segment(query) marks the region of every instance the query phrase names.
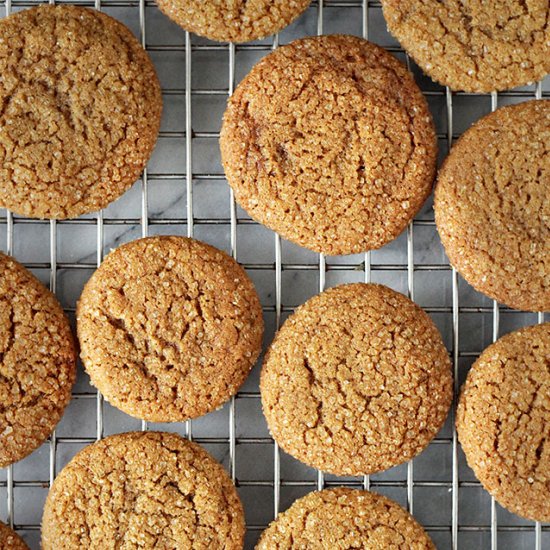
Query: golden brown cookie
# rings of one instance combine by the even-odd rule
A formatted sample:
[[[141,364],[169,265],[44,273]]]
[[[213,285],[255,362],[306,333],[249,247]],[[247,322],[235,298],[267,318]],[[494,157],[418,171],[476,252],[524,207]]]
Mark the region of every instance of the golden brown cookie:
[[[47,497],[42,522],[42,550],[67,550],[111,548],[157,548],[211,550],[238,550],[243,548],[244,529],[244,514],[236,489],[223,468],[201,447],[175,434],[156,432],[133,432],[111,436],[81,450],[58,475]]]
[[[28,271],[12,258],[0,253],[0,467],[4,467],[27,456],[44,442],[60,420],[71,396],[71,391],[76,375],[76,353],[70,326],[61,306],[52,293],[48,290]]]
[[[500,504],[514,513],[529,519],[550,522],[550,322],[516,331],[501,338],[482,353],[471,369],[462,390],[458,407],[456,424],[459,438],[469,465],[485,488]]]
[[[411,515],[395,502],[384,496],[367,491],[344,488],[337,488],[310,493],[299,499],[286,511],[278,516],[263,533],[256,547],[257,550],[280,550],[303,549],[314,550],[358,548],[376,550],[386,549],[403,550],[435,550],[435,546],[427,534]]]
[[[157,4],[161,11],[184,29],[212,40],[224,42],[245,42],[264,38],[281,30],[288,25],[302,13],[310,4],[312,0],[157,0]]]
[[[550,186],[550,100],[528,102],[502,108],[478,121],[455,144],[439,173],[434,205],[437,227],[450,262],[475,289],[513,308],[533,311],[550,310],[550,202],[548,198]]]
[[[201,242],[187,238],[162,236],[142,239],[121,246],[108,256],[86,285],[77,308],[77,324],[82,360],[92,382],[112,405],[135,417],[158,422],[178,421],[200,416],[219,407],[238,391],[260,353],[263,331],[262,310],[255,288],[243,269],[231,258],[220,250]]]
[[[29,548],[20,536],[18,535],[11,529],[6,525],[0,522],[0,548],[3,550],[29,550]]]
[[[109,16],[94,10],[72,6],[41,6],[12,14],[0,22],[0,205],[24,216],[39,218],[70,218],[101,209],[124,193],[138,178],[150,155],[157,138],[162,107],[160,87],[154,68],[148,56],[128,28]]]
[[[334,255],[360,252],[381,247],[399,235],[420,208],[431,191],[436,161],[436,137],[431,117],[425,100],[406,67],[383,49],[358,37],[335,35],[298,40],[273,52],[258,63],[241,83],[230,100],[225,113],[220,142],[225,173],[239,203],[252,217],[281,234],[284,238],[315,251]]]
[[[347,284],[330,289],[308,300],[283,324],[266,356],[261,375],[261,393],[263,410],[273,437],[283,450],[310,466],[338,475],[357,475],[377,472],[407,461],[422,451],[437,433],[445,420],[452,400],[452,377],[449,357],[436,327],[424,311],[403,295],[381,285],[369,284]]]
[[[540,80],[550,71],[550,5],[548,0],[513,1],[508,0],[447,0],[381,0],[389,31],[393,34],[424,71],[436,81],[453,89],[471,92],[486,92],[508,89]]]

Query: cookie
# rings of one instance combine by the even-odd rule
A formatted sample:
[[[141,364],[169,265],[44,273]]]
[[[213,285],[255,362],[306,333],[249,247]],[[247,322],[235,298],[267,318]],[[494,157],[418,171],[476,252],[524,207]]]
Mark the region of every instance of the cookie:
[[[528,519],[546,522],[550,521],[550,412],[550,322],[516,331],[506,335],[490,346],[481,354],[470,371],[461,393],[458,407],[456,424],[458,436],[469,465],[486,490],[503,506],[512,512]]]
[[[0,547],[4,550],[30,550],[26,544],[21,537],[18,536],[14,531],[0,521]]]
[[[97,548],[155,548],[221,550],[237,550],[243,547],[244,529],[244,514],[236,489],[223,468],[201,447],[175,434],[156,432],[133,432],[111,436],[81,450],[58,475],[47,497],[42,522],[42,550],[71,550]]]
[[[362,475],[384,470],[413,458],[425,448],[443,425],[452,400],[452,377],[449,357],[436,327],[424,311],[403,295],[381,285],[371,284],[347,284],[330,289],[308,300],[282,326],[267,353],[261,375],[261,396],[264,414],[273,437],[283,450],[308,465],[336,475]]]
[[[286,239],[315,251],[333,255],[355,253],[381,247],[399,235],[418,211],[430,193],[435,172],[436,154],[436,138],[432,120],[425,100],[406,67],[383,49],[358,37],[333,35],[308,38],[283,46],[261,60],[243,80],[229,101],[224,117],[220,141],[225,173],[239,203],[251,217],[277,232]]]
[[[298,548],[313,550],[320,550],[330,548],[361,548],[407,550],[435,550],[435,546],[424,530],[411,515],[395,502],[384,496],[367,491],[344,488],[337,488],[310,493],[299,499],[286,511],[278,516],[263,533],[255,550],[278,550]]]
[[[513,308],[532,311],[550,310],[550,203],[548,196],[550,177],[550,100],[526,102],[502,108],[478,121],[455,144],[440,171],[436,188],[434,206],[436,223],[443,245],[451,263],[473,288]]]
[[[130,415],[154,422],[182,421],[200,416],[219,407],[235,394],[249,373],[261,350],[263,327],[262,309],[254,287],[244,271],[231,257],[213,247],[189,238],[160,236],[142,239],[121,246],[108,256],[86,285],[77,307],[77,325],[82,361],[94,384],[110,403]]]
[[[48,290],[28,271],[12,258],[0,253],[0,467],[5,467],[26,457],[46,440],[60,420],[71,396],[71,391],[76,375],[76,353],[70,326],[61,306],[52,293]]]
[[[114,19],[97,11],[80,7],[48,5],[17,12],[0,21],[0,206],[26,217],[65,219],[102,209],[121,195],[138,179],[154,147],[159,129],[162,106],[160,87],[154,68],[148,56],[129,29]]]
[[[264,38],[281,30],[303,13],[312,1],[310,0],[233,0],[229,1],[213,0],[157,0],[157,5],[163,13],[184,29],[212,40],[223,42],[246,42]]]
[[[550,41],[550,5],[547,0],[533,0],[528,2],[491,0],[471,0],[467,2],[460,0],[382,0],[383,11],[389,30],[425,72],[436,81],[455,90],[470,92],[485,92],[505,90],[540,80],[550,71],[549,45]]]

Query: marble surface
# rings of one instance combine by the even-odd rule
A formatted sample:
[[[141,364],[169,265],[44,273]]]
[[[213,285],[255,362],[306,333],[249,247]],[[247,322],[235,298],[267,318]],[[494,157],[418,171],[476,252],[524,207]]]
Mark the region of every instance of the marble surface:
[[[146,234],[189,234],[231,253],[230,193],[222,171],[217,138],[229,86],[229,47],[192,36],[191,65],[186,64],[185,33],[161,14],[151,1],[144,5],[145,41],[158,72],[164,92],[164,112],[160,139],[148,166],[146,184],[140,181],[104,211],[101,225],[96,214],[53,225],[46,221],[15,220],[11,227],[5,211],[0,210],[0,249],[10,251],[47,284],[54,284],[57,295],[72,319],[77,298],[97,264],[98,254]],[[452,274],[434,225],[431,198],[417,217],[412,230],[412,254],[409,259],[407,233],[370,255],[371,272],[365,271],[365,255],[326,258],[325,287],[345,282],[372,280],[406,293],[411,282],[415,300],[430,312],[450,351],[453,343],[452,302]],[[47,444],[13,467],[13,520],[32,548],[39,548],[39,523],[52,469],[57,473],[75,452],[98,435],[98,411],[96,395],[80,367],[74,398],[56,432],[56,445]],[[249,526],[245,546],[252,549],[263,527],[274,518],[274,448],[262,415],[258,391],[259,366],[255,368],[235,401],[235,473]],[[413,462],[413,514],[425,526],[440,549],[451,548],[452,500],[452,426],[450,418],[434,443]],[[276,329],[275,235],[252,221],[237,207],[236,255],[256,284],[265,310],[266,332],[264,350]],[[493,340],[492,301],[473,290],[459,276],[459,381],[463,380],[476,355]],[[458,542],[461,549],[491,548],[491,498],[479,487],[459,451]],[[283,320],[291,309],[319,291],[321,281],[318,255],[284,241],[281,242],[282,284],[280,299]],[[231,416],[229,406],[192,422],[192,434],[230,470],[229,435]],[[280,510],[286,509],[298,496],[316,488],[317,472],[280,453]],[[326,1],[322,15],[323,33],[362,34],[363,4],[362,0]],[[534,524],[514,516],[497,506],[498,540],[499,549],[535,549]],[[491,96],[453,95],[453,136],[461,134],[474,120],[491,111]],[[440,157],[447,155],[448,121],[445,92],[413,66],[417,80],[427,95],[440,137]],[[371,477],[371,487],[407,505],[407,465]],[[274,43],[272,38],[235,49],[235,78],[237,83],[258,59],[268,53]],[[387,33],[378,2],[368,3],[368,38],[406,58]],[[102,2],[102,10],[126,23],[140,37],[140,11],[138,2],[114,0]],[[280,43],[317,32],[319,9],[317,0],[301,18],[278,35]],[[104,403],[102,407],[103,435],[141,428],[141,423]],[[499,335],[537,321],[537,315],[500,309]],[[498,97],[499,106],[524,100],[535,96],[534,85]],[[8,472],[0,470],[0,520],[8,519]],[[186,140],[186,82],[191,84],[191,140]],[[149,429],[164,429],[186,434],[189,426],[149,424]],[[326,477],[327,484],[362,483],[362,479]],[[542,548],[550,548],[550,529],[542,528]],[[24,9],[33,3],[13,1],[12,10]],[[550,79],[543,83],[544,94],[550,94]],[[98,242],[98,226],[102,226],[102,242]],[[2,0],[0,8],[6,14],[6,0]],[[193,223],[186,217],[191,209]]]

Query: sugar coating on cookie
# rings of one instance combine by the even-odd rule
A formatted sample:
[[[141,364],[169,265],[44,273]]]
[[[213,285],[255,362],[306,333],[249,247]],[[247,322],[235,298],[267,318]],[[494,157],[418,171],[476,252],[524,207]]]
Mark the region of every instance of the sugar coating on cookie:
[[[42,549],[47,550],[69,550],[99,548],[158,548],[218,550],[239,550],[243,548],[244,526],[244,514],[236,489],[223,468],[201,447],[175,434],[156,432],[130,432],[109,437],[81,450],[58,475],[47,497],[42,522]]]
[[[397,550],[435,550],[435,546],[424,530],[411,515],[395,502],[384,496],[368,491],[344,488],[337,488],[310,493],[294,502],[290,508],[278,516],[263,533],[255,550],[289,550],[295,548],[306,548],[310,550],[318,550],[330,548],[353,548],[374,549],[391,548]]]
[[[456,424],[459,438],[469,465],[485,488],[500,504],[514,513],[529,519],[550,522],[550,322],[516,331],[506,335],[485,350],[474,364],[463,387],[458,407]]]
[[[101,209],[124,193],[138,178],[148,159],[157,138],[162,108],[160,85],[149,57],[129,29],[114,19],[95,10],[72,6],[41,6],[13,14],[0,21],[0,149],[0,205],[24,216],[39,218],[70,218]]]
[[[550,186],[550,100],[534,100],[502,108],[475,123],[455,144],[438,175],[434,204],[436,225],[450,262],[473,287],[492,298],[513,308],[534,311],[550,310],[550,202],[548,198]]]
[[[399,235],[418,211],[431,191],[436,162],[436,138],[432,120],[425,100],[405,66],[383,49],[356,36],[332,35],[298,40],[275,51],[261,60],[243,80],[229,101],[222,126],[220,142],[225,173],[239,203],[253,218],[281,234],[284,238],[315,251],[334,255],[360,252],[381,247]]]
[[[277,32],[287,26],[303,12],[304,12],[312,0],[157,0],[157,4],[161,11],[184,29],[212,40],[226,42],[246,42],[264,38]]]
[[[219,407],[235,394],[249,373],[260,352],[263,332],[262,310],[255,288],[243,269],[227,254],[202,242],[181,237],[160,236],[142,239],[123,245],[107,256],[85,287],[77,307],[77,324],[82,360],[92,382],[111,404],[136,417],[152,421],[180,421],[202,415]]]
[[[452,399],[452,377],[449,357],[436,327],[424,311],[403,295],[381,285],[367,284],[349,284],[330,289],[308,300],[284,324],[276,336],[266,356],[261,375],[261,395],[263,408],[271,433],[282,449],[304,463],[327,472],[340,475],[362,475],[384,470],[409,460],[424,449],[440,429],[447,415]]]
[[[0,521],[0,547],[3,550],[29,550],[29,548],[22,538],[5,524]]]
[[[445,0],[382,0],[383,11],[389,30],[425,72],[435,80],[451,89],[472,92],[501,91],[541,80],[550,70],[550,5],[548,0],[532,0],[528,2],[493,0]]]
[[[76,375],[76,352],[69,322],[54,295],[31,273],[11,257],[0,253],[0,467],[4,467],[27,456],[44,442],[60,420],[71,396],[71,391]]]

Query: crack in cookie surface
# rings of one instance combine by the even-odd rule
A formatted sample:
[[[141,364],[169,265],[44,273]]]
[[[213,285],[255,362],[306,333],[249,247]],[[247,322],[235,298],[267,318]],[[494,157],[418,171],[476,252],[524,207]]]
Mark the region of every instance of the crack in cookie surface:
[[[548,196],[550,177],[550,100],[536,100],[501,108],[477,122],[458,140],[439,172],[434,201],[435,218],[439,234],[450,261],[470,284],[483,293],[513,308],[534,311],[550,310],[550,203]]]
[[[310,550],[319,550],[329,548],[367,548],[371,549],[391,548],[397,550],[435,550],[435,547],[427,534],[414,518],[396,503],[381,495],[353,489],[339,488],[311,493],[297,500],[288,510],[278,515],[277,519],[269,525],[262,535],[255,550],[281,550],[293,548],[306,548]]]
[[[112,436],[88,447],[76,455],[57,477],[47,499],[42,524],[42,545],[45,550],[53,550],[113,547],[124,549],[151,548],[240,550],[243,544],[244,528],[243,510],[235,488],[221,466],[201,447],[174,434],[154,432],[144,433],[135,432]]]
[[[349,284],[331,289],[309,300],[287,320],[277,335],[266,356],[261,376],[262,405],[272,435],[284,450],[308,465],[338,475],[358,475],[376,472],[406,461],[420,452],[436,434],[446,418],[452,397],[452,380],[449,357],[437,330],[427,315],[417,306],[402,295],[380,285]]]
[[[177,237],[152,237],[124,245],[109,255],[87,284],[77,307],[77,324],[83,362],[93,382],[111,403],[129,414],[154,421],[174,421],[197,417],[220,406],[236,392],[248,374],[260,352],[263,332],[262,310],[255,288],[243,269],[225,253],[198,241]]]
[[[502,337],[483,352],[471,369],[461,394],[457,414],[457,427],[459,438],[469,464],[487,491],[493,495],[500,504],[515,513],[532,520],[550,521],[550,504],[548,498],[550,487],[550,322],[541,325],[525,328]]]
[[[390,31],[426,73],[439,82],[456,90],[471,92],[485,92],[505,90],[540,80],[550,71],[548,48],[550,41],[550,6],[547,0],[531,0],[527,2],[515,0],[447,0],[443,2],[436,0],[382,0],[384,14]]]
[[[44,442],[59,421],[70,399],[72,386],[76,376],[76,353],[69,323],[60,305],[52,294],[28,271],[12,258],[0,253],[0,467],[4,467],[25,457]]]
[[[72,6],[42,6],[13,14],[0,22],[0,145],[0,204],[22,215],[43,218],[69,218],[100,209],[117,198],[137,180],[155,144],[160,124],[162,101],[159,82],[149,57],[129,30],[115,19],[96,11]]]
[[[310,4],[312,0],[157,0],[158,7],[170,18],[186,30],[213,40],[225,42],[244,42],[264,38],[279,31],[288,25],[302,13]]]
[[[224,118],[220,141],[224,170],[240,205],[253,217],[291,241],[316,251],[331,254],[346,254],[380,247],[400,234],[430,193],[435,172],[436,144],[432,120],[424,98],[404,66],[384,50],[366,41],[350,36],[333,35],[296,41],[278,49],[258,63],[241,83],[230,100]]]

